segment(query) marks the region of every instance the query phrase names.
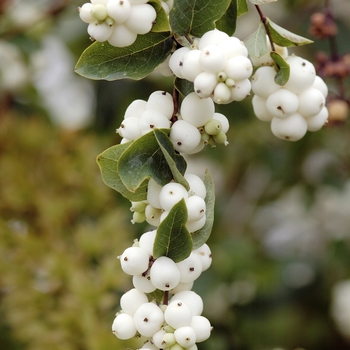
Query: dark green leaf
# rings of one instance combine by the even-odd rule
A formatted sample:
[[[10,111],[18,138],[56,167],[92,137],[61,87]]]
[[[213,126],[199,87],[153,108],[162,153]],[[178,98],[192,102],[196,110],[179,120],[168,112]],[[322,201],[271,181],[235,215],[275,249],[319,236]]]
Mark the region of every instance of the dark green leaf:
[[[224,14],[216,23],[216,27],[217,29],[227,33],[228,35],[232,36],[234,33],[236,29],[236,23],[238,15],[237,14],[238,9],[237,0],[231,0],[231,2],[228,8]]]
[[[164,291],[157,289],[154,292],[150,293],[146,293],[147,296],[149,301],[150,302],[154,301],[159,304],[163,303],[164,299]]]
[[[166,218],[162,221],[158,227],[153,249],[153,254],[154,258],[158,258],[161,256],[165,256],[170,258],[176,262],[179,262],[187,258],[190,254],[192,250],[192,239],[190,234],[186,227],[186,223],[188,215],[187,212],[187,208],[184,199],[181,199],[178,203],[173,206]]]
[[[144,35],[138,35],[137,40],[130,46],[122,48],[115,47],[106,42],[102,43],[96,42],[91,45],[83,52],[76,65],[75,72],[84,77],[97,80],[100,79],[108,80],[131,79],[138,80],[143,78],[149,74],[161,63],[165,60],[170,53],[173,42],[169,32],[156,33],[151,32]]]
[[[268,48],[266,40],[266,32],[263,24],[260,22],[258,29],[251,35],[245,40],[245,44],[248,50],[250,56],[256,58],[256,57],[260,57],[267,53],[268,49]]]
[[[197,37],[201,37],[207,31],[215,29],[215,24],[226,12],[232,0],[218,0],[214,1],[202,0],[194,0],[190,1],[186,0],[179,0],[174,2],[174,6],[170,14],[170,25],[174,32],[181,36],[191,34]]]
[[[203,228],[193,233],[192,234],[193,245],[193,249],[196,249],[202,246],[209,238],[212,231],[214,220],[215,193],[214,183],[212,178],[210,174],[207,169],[204,178],[204,182],[206,189],[206,196],[205,200],[206,204],[206,222]]]
[[[122,144],[110,147],[106,150],[97,157],[97,162],[100,169],[103,182],[108,186],[122,194],[125,197],[131,201],[141,201],[147,199],[147,185],[148,181],[144,181],[140,186],[135,192],[130,192],[125,186],[121,180],[117,170],[117,163],[120,157],[125,150],[130,146],[131,142]]]
[[[267,23],[272,39],[273,42],[278,45],[285,47],[299,46],[312,43],[313,41],[310,40],[293,33],[281,27],[273,22],[268,18],[267,19]]]
[[[278,73],[276,75],[274,79],[276,83],[277,84],[281,86],[285,85],[289,79],[290,73],[290,68],[288,64],[283,58],[283,57],[276,52],[271,52],[270,55],[273,60],[275,63],[278,69]]]
[[[189,81],[184,79],[176,78],[175,81],[175,87],[179,92],[182,96],[187,96],[189,93],[194,92],[194,87],[193,83]]]

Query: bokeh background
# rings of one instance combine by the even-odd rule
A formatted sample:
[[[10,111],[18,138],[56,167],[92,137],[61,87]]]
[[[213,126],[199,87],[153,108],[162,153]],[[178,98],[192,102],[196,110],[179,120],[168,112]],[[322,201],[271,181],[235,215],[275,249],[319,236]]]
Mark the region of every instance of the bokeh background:
[[[72,71],[81,52],[90,44],[85,25],[78,17],[77,10],[85,1],[59,0],[1,0],[0,5],[0,350],[103,350],[137,348],[138,344],[132,341],[120,341],[110,332],[121,294],[132,286],[130,278],[122,273],[116,257],[149,227],[145,225],[132,225],[128,201],[102,183],[95,159],[100,152],[120,141],[115,131],[123,117],[124,109],[136,98],[146,99],[153,90],[172,90],[172,79],[153,74],[143,81],[89,82]],[[212,337],[198,347],[202,350],[270,350],[274,349],[341,350],[350,349],[350,139],[349,122],[334,123],[296,143],[283,142],[272,135],[267,124],[255,119],[249,100],[217,108],[230,119],[229,146],[205,149],[194,161],[197,168],[209,167],[215,180],[217,200],[214,230],[208,242],[213,252],[213,265],[195,282],[194,290],[204,296],[205,314],[215,327]],[[325,1],[281,0],[262,8],[274,21],[301,35],[309,37],[309,16],[323,8]],[[350,4],[348,0],[329,0],[338,22],[338,44],[341,55],[350,52]],[[243,40],[257,28],[259,18],[255,12],[240,19],[237,34]],[[314,45],[293,50],[314,62],[318,50],[329,51],[327,42],[316,40]],[[336,80],[327,79],[332,94],[338,90]],[[344,78],[344,84],[349,98],[349,78]]]

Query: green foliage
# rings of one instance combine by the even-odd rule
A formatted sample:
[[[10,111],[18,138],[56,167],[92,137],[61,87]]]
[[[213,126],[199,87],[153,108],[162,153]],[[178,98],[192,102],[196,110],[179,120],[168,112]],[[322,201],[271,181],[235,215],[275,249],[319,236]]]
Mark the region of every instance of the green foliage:
[[[96,42],[89,46],[83,53],[79,59],[75,67],[75,72],[84,77],[91,79],[104,79],[110,81],[121,79],[131,79],[138,80],[143,78],[150,74],[159,64],[163,62],[170,53],[172,46],[172,38],[169,32],[161,32],[159,33],[151,32],[144,35],[139,35],[133,44],[124,48],[118,48],[111,45],[107,42],[102,43]]]
[[[179,262],[187,258],[190,254],[192,250],[192,239],[190,234],[186,227],[187,216],[187,208],[184,199],[182,199],[176,204],[175,204],[166,217],[160,224],[158,227],[153,249],[153,255],[156,259],[161,256],[165,256],[168,257],[176,262]]]
[[[274,79],[276,83],[277,84],[281,86],[285,85],[289,79],[290,73],[290,68],[288,63],[283,59],[281,55],[280,55],[276,52],[271,52],[270,55],[273,60],[275,63],[278,69],[278,71]]]
[[[157,15],[155,23],[152,27],[152,32],[168,32],[171,30],[169,24],[168,17],[161,4],[161,0],[150,0],[148,3],[154,7],[157,13]]]
[[[244,42],[248,50],[250,56],[253,57],[260,57],[267,53],[268,51],[268,47],[266,41],[266,31],[264,26],[262,22],[260,22],[257,30],[247,38]]]

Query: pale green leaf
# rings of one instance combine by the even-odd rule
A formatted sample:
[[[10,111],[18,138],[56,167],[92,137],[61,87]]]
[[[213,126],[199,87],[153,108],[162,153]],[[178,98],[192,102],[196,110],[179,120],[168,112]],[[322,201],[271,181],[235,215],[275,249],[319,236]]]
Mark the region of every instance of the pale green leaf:
[[[275,63],[278,69],[278,71],[274,79],[276,83],[277,84],[281,86],[285,85],[289,79],[290,73],[290,69],[289,65],[283,58],[283,57],[276,52],[271,52],[270,55],[271,57]]]
[[[170,53],[173,43],[172,38],[169,32],[156,33],[151,32],[144,35],[138,35],[137,40],[130,46],[122,48],[115,47],[106,42],[102,43],[96,42],[91,45],[83,52],[76,65],[75,72],[84,77],[97,80],[102,79],[110,81],[129,78],[130,79],[138,80],[143,78],[149,74],[161,63],[165,60]]]
[[[270,33],[273,42],[278,45],[285,47],[299,46],[309,44],[314,42],[306,38],[293,33],[281,27],[273,22],[268,18],[267,19],[267,23]]]
[[[247,3],[247,0],[237,0],[237,17],[239,17],[248,12],[249,11]]]
[[[267,53],[268,52],[268,48],[266,40],[266,32],[263,24],[260,22],[258,29],[251,35],[246,39],[244,43],[248,50],[250,56],[255,58],[260,57]]]
[[[155,240],[153,248],[153,257],[158,258],[164,256],[168,257],[176,262],[179,262],[187,258],[190,254],[192,250],[192,239],[190,234],[186,227],[186,223],[188,215],[187,212],[187,208],[184,199],[182,199],[176,204],[175,204],[166,217],[158,226]]]

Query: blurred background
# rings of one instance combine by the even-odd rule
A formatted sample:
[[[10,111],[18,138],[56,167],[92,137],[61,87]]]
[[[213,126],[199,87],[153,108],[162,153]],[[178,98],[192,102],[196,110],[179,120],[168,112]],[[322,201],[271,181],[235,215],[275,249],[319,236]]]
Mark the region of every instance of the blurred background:
[[[130,278],[122,273],[116,257],[149,227],[142,225],[130,225],[129,201],[103,184],[95,159],[98,154],[121,140],[115,133],[126,108],[136,98],[146,99],[155,90],[172,90],[172,79],[155,74],[142,81],[88,81],[72,71],[79,56],[90,43],[85,24],[79,18],[77,10],[85,1],[59,0],[0,0],[0,350],[97,350],[138,348],[137,342],[117,340],[111,332],[111,325],[119,306],[119,297],[132,286]],[[347,109],[340,115],[335,113],[328,126],[296,143],[288,143],[273,137],[268,124],[254,118],[249,98],[243,102],[217,107],[230,119],[229,146],[205,149],[194,161],[200,167],[209,167],[216,183],[217,204],[214,230],[208,242],[213,252],[213,265],[195,283],[194,290],[203,296],[205,303],[205,314],[215,328],[211,338],[198,346],[202,350],[292,350],[298,348],[310,350],[350,350],[350,135]],[[299,34],[315,40],[313,45],[292,51],[322,66],[320,50],[330,54],[328,41],[311,35],[309,18],[315,12],[324,10],[325,1],[282,0],[262,7],[273,21]],[[337,20],[338,58],[333,57],[333,64],[350,51],[350,4],[348,0],[329,0],[329,4]],[[350,98],[349,71],[342,74],[327,73],[325,79],[329,85],[331,99]],[[253,12],[239,19],[237,37],[244,39],[257,29],[259,17]]]

